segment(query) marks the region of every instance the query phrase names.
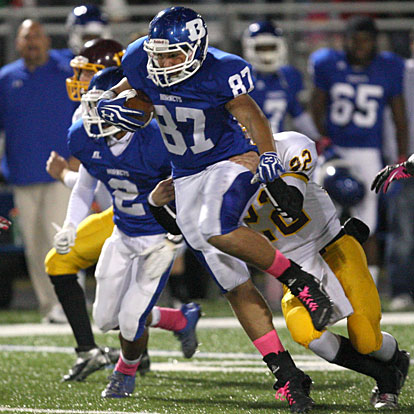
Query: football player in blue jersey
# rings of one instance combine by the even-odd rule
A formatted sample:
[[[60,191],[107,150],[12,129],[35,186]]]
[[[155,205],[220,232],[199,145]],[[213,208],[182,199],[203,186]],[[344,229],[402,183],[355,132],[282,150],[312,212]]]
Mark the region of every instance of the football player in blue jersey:
[[[101,11],[99,7],[93,4],[83,4],[73,8],[67,17],[66,22],[66,28],[68,35],[68,43],[69,47],[74,54],[78,55],[82,47],[87,41],[98,38],[111,38],[111,33],[107,16]]]
[[[292,118],[294,127],[316,141],[319,139],[320,135],[314,124],[312,119],[299,101],[299,95],[303,89],[302,75],[298,69],[288,64],[288,48],[281,29],[269,21],[259,21],[249,25],[243,35],[242,42],[244,58],[253,66],[253,75],[255,79],[255,88],[249,95],[255,100],[269,120],[274,133],[284,131],[284,120],[288,113]]]
[[[348,21],[345,32],[344,50],[321,49],[310,55],[310,63],[314,84],[310,106],[314,120],[321,134],[330,138],[338,154],[351,163],[352,172],[365,186],[365,198],[351,210],[351,214],[363,220],[369,227],[372,235],[364,247],[366,251],[370,270],[375,281],[379,271],[377,263],[377,248],[375,238],[375,231],[377,223],[377,197],[369,191],[370,184],[377,171],[381,169],[382,129],[384,108],[389,105],[392,111],[397,131],[398,153],[401,162],[406,160],[407,126],[402,88],[404,65],[403,60],[391,52],[377,52],[377,28],[373,19],[363,16],[355,16]]]
[[[242,218],[258,190],[260,181],[266,183],[274,198],[286,194],[289,205],[296,205],[299,195],[295,192],[287,194],[279,189],[280,162],[276,154],[271,130],[267,119],[255,102],[248,94],[254,87],[250,64],[241,58],[208,46],[207,27],[203,18],[191,9],[182,7],[172,7],[159,12],[150,23],[148,35],[130,44],[123,58],[122,64],[126,77],[120,84],[103,94],[98,104],[98,112],[104,120],[123,129],[134,131],[143,125],[133,116],[143,113],[123,106],[127,98],[119,93],[132,88],[145,91],[153,103],[164,143],[172,161],[177,210],[177,222],[188,244],[201,254],[202,259],[229,300],[241,323],[272,371],[278,375],[280,388],[286,386],[295,394],[293,410],[308,410],[312,401],[303,394],[301,383],[292,379],[292,373],[297,372],[291,361],[282,360],[280,342],[271,323],[271,314],[266,311],[261,297],[253,287],[245,262],[249,262],[266,271],[290,288],[307,309],[317,329],[322,329],[328,322],[332,313],[332,304],[313,277],[280,253],[260,234],[242,225]],[[256,178],[246,167],[231,162],[228,158],[253,150],[261,154]],[[240,124],[244,126],[256,145],[252,145],[241,129]],[[295,398],[303,400],[296,403]]]
[[[179,309],[169,309],[154,306],[167,280],[173,262],[175,247],[169,248],[170,255],[162,255],[163,263],[158,263],[159,271],[153,272],[151,266],[154,261],[159,262],[159,253],[166,244],[170,247],[171,241],[165,242],[165,231],[155,220],[149,211],[147,196],[159,179],[169,176],[171,172],[168,154],[159,135],[159,129],[154,121],[145,128],[134,133],[122,131],[118,128],[104,123],[96,114],[96,101],[103,91],[117,83],[123,77],[122,68],[115,67],[105,69],[97,73],[91,81],[88,93],[82,96],[83,116],[69,128],[68,143],[71,153],[81,161],[78,179],[72,192],[64,225],[55,238],[55,247],[61,254],[68,253],[74,244],[77,226],[88,214],[98,180],[104,183],[113,198],[115,227],[112,234],[105,242],[96,270],[97,287],[93,315],[96,324],[103,331],[120,328],[121,353],[108,385],[101,395],[106,398],[121,398],[130,396],[134,389],[136,372],[148,340],[147,325],[163,328],[174,332],[180,339],[184,356],[188,358],[194,354],[197,346],[195,327],[200,316],[200,306],[193,303],[184,305]],[[65,283],[65,276],[56,277],[57,283]]]

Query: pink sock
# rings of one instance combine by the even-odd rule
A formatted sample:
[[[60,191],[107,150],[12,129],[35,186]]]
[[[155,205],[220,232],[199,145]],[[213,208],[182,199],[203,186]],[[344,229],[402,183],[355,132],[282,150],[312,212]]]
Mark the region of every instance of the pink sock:
[[[284,351],[284,348],[277,334],[276,330],[272,330],[263,336],[253,341],[253,343],[260,353],[264,356],[270,353],[275,353],[277,354]]]
[[[134,376],[136,372],[140,362],[133,364],[127,364],[122,358],[122,356],[120,356],[117,363],[115,367],[115,370],[127,375]]]
[[[184,328],[187,324],[187,320],[184,315],[179,309],[165,308],[159,307],[160,315],[160,319],[158,324],[154,326],[167,330],[172,331],[178,331]]]
[[[267,269],[265,271],[270,274],[276,278],[280,276],[284,273],[286,269],[290,267],[290,260],[285,257],[279,250],[276,250],[275,256],[272,265]]]

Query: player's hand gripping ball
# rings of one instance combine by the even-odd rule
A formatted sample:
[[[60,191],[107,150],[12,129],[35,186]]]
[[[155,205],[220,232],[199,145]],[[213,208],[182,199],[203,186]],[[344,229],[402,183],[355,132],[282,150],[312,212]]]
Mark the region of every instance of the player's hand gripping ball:
[[[131,116],[137,120],[142,123],[142,128],[148,125],[152,119],[154,115],[154,107],[150,99],[143,91],[139,90],[132,89],[124,92],[128,92],[126,102],[125,100],[124,106],[130,109],[143,112],[141,115],[135,114]]]
[[[152,119],[154,112],[154,108],[149,98],[142,91],[138,91],[134,89],[129,89],[120,93],[119,95],[112,99],[101,98],[97,104],[97,111],[100,117],[110,124],[118,127],[123,130],[133,132],[140,128],[146,127]]]

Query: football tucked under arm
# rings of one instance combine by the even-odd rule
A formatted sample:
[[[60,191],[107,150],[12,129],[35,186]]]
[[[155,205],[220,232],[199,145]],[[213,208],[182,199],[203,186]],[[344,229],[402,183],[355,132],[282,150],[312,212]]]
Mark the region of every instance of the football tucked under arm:
[[[97,110],[100,117],[110,124],[118,127],[123,130],[133,132],[140,128],[146,127],[152,119],[154,114],[154,108],[150,100],[145,94],[144,92],[133,89],[129,89],[122,92],[114,98],[110,99],[105,99],[107,91],[106,91],[99,100],[97,106]]]

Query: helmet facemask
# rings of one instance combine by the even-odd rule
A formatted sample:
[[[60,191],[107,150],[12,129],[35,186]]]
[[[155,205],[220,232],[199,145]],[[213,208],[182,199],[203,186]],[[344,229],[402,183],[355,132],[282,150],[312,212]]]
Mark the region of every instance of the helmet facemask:
[[[88,89],[90,80],[86,81],[80,81],[81,73],[83,70],[90,71],[94,74],[101,70],[105,68],[105,66],[101,64],[97,64],[89,63],[87,58],[83,56],[77,56],[71,60],[70,65],[73,69],[74,73],[72,77],[66,79],[66,83],[67,93],[69,97],[72,101],[81,101],[82,96]]]
[[[286,65],[288,61],[288,54],[285,40],[280,36],[275,36],[271,34],[264,33],[253,37],[248,37],[243,39],[244,56],[252,65],[257,71],[267,73],[274,72],[282,66]]]
[[[147,71],[152,80],[157,86],[166,87],[179,83],[193,75],[201,66],[203,59],[199,57],[205,55],[208,45],[208,39],[205,44],[205,50],[200,52],[201,38],[192,44],[188,42],[176,43],[170,45],[168,40],[164,39],[150,39],[144,42],[144,49],[148,55]],[[185,57],[184,62],[179,64],[168,67],[161,67],[159,60],[162,55],[181,52]]]
[[[74,73],[72,77],[66,79],[66,86],[68,95],[71,100],[79,102],[83,93],[87,92],[90,81],[96,73],[105,68],[115,66],[120,66],[124,50],[121,44],[111,39],[95,39],[86,43],[77,56],[70,61],[70,65],[73,69]],[[81,76],[84,72],[88,72],[89,76]]]
[[[97,102],[100,97],[104,91],[99,89],[90,89],[87,93],[83,94],[81,99],[82,113],[83,126],[89,137],[96,139],[114,135],[117,133],[122,131],[121,129],[104,121],[99,115],[97,111]]]

